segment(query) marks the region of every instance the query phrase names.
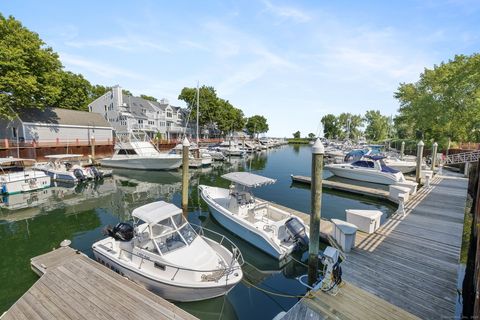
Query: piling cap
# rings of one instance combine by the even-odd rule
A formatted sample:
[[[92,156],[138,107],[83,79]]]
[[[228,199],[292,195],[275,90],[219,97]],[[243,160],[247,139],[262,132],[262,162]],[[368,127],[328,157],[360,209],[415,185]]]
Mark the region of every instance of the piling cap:
[[[405,141],[401,141],[403,142],[400,144],[405,145]]]
[[[434,147],[438,147],[438,143],[436,141],[433,145]]]
[[[190,147],[190,144],[189,140],[185,137],[182,142],[183,147]]]
[[[421,140],[420,140],[417,145],[418,146],[424,146],[424,142]]]
[[[312,154],[324,154],[324,148],[323,144],[320,139],[321,138],[317,138],[315,142],[312,147]]]

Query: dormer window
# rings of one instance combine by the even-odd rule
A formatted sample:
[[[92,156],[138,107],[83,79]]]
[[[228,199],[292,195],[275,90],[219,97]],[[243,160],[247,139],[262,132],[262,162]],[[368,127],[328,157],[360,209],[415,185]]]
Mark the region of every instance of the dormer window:
[[[172,118],[172,111],[171,110],[167,110],[166,112],[166,116],[169,118]]]

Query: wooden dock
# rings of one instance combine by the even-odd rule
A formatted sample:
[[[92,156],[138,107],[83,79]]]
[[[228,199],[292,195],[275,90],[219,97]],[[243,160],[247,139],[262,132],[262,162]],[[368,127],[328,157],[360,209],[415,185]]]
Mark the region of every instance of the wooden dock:
[[[39,280],[1,317],[2,320],[19,319],[39,320],[48,319],[99,319],[106,320],[113,319],[117,320],[146,319],[198,319],[183,310],[93,260],[69,247],[63,247],[31,259],[32,269],[41,276]]]
[[[367,196],[377,198],[384,200],[392,201],[389,197],[389,192],[385,190],[378,189],[346,183],[335,181],[328,180],[324,179],[321,184],[324,188],[336,190],[352,193],[364,196]],[[292,182],[294,182],[311,185],[311,177],[307,176],[295,175],[291,175]]]
[[[392,217],[374,233],[370,235],[357,231],[356,246],[351,252],[346,254],[346,260],[342,263],[343,279],[350,285],[340,290],[348,295],[345,291],[352,290],[351,285],[362,289],[389,303],[423,319],[451,319],[455,317],[457,294],[457,272],[462,240],[463,223],[467,189],[467,180],[459,175],[446,174],[435,176],[429,189],[423,187],[406,205],[406,215],[396,215]],[[307,308],[299,306],[288,312],[295,312],[295,316],[283,319],[316,319],[308,316],[308,312],[315,310],[321,315],[318,319],[330,318],[329,314],[323,311],[322,306]],[[347,304],[335,304],[332,300],[329,311],[334,312],[335,318],[350,319],[348,315],[340,316]],[[328,298],[323,297],[321,302],[305,302],[301,300],[304,305],[312,305],[325,304]],[[391,314],[384,310],[383,318],[391,318]],[[366,317],[371,320],[378,311],[371,309],[372,317]]]

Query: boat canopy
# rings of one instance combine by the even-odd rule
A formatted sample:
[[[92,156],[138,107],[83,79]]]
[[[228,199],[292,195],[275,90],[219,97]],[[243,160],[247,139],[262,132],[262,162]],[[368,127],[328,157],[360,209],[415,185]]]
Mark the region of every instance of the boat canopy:
[[[381,160],[386,158],[385,156],[377,155],[365,155],[365,159],[366,158],[370,159],[374,161]]]
[[[45,156],[45,158],[52,159],[61,159],[76,158],[83,157],[83,155],[81,154],[58,154],[54,155],[49,155]]]
[[[156,201],[137,208],[132,211],[132,216],[145,222],[150,225],[155,224],[172,216],[182,213],[182,210],[176,206],[170,203],[163,201]]]
[[[28,162],[33,163],[37,161],[34,159],[28,159],[18,158],[8,157],[6,158],[0,158],[0,164],[15,162]]]
[[[222,178],[247,187],[252,188],[259,187],[265,185],[272,184],[276,182],[276,180],[247,172],[233,172],[222,175]]]

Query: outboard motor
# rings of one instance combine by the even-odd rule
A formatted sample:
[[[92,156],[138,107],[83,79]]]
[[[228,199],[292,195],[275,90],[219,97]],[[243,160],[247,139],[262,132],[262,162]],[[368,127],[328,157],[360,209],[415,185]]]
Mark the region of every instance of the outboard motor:
[[[310,242],[306,233],[305,226],[296,218],[293,217],[291,218],[285,222],[285,226],[289,235],[296,241],[297,245],[297,249],[300,248],[306,248]]]
[[[104,231],[105,234],[112,237],[117,240],[124,241],[129,241],[133,238],[134,234],[134,227],[128,223],[120,222],[115,225],[115,227],[107,226]]]
[[[102,174],[95,166],[91,166],[90,169],[93,175],[94,179],[99,179],[103,178]]]
[[[73,170],[73,173],[76,178],[80,181],[85,181],[86,179],[86,177],[83,172],[82,169],[77,168]]]

